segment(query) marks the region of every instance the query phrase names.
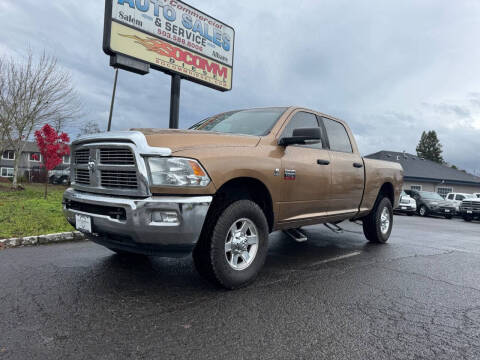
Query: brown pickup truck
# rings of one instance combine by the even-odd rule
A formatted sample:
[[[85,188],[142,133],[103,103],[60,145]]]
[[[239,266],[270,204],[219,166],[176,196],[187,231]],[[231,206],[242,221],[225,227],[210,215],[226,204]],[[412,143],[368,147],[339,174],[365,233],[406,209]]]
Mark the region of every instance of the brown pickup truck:
[[[326,223],[335,224],[347,220],[361,220],[367,240],[376,243],[385,243],[389,238],[393,223],[392,208],[397,207],[403,179],[403,169],[396,163],[361,158],[349,127],[343,121],[308,109],[293,107],[277,107],[226,112],[203,120],[188,130],[161,130],[145,129],[126,132],[113,132],[83,137],[72,144],[73,159],[71,167],[72,187],[65,192],[63,204],[65,215],[69,222],[92,240],[122,255],[137,254],[171,257],[185,256],[193,252],[194,265],[205,278],[227,288],[237,288],[252,282],[263,266],[267,253],[269,232],[282,230],[298,241],[306,240],[301,226]]]

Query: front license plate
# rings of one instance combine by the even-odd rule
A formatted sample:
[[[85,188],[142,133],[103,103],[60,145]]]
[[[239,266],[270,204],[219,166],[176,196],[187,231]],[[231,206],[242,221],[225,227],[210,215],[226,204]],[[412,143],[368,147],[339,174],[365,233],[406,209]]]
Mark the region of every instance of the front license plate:
[[[92,231],[91,222],[91,218],[90,216],[82,215],[76,215],[76,228],[77,230],[82,232],[91,233]]]
[[[469,210],[468,209],[467,214],[472,214],[474,212]]]
[[[450,210],[446,209],[445,212],[446,213],[450,213]]]
[[[406,210],[407,208],[402,206],[401,209],[402,210]]]

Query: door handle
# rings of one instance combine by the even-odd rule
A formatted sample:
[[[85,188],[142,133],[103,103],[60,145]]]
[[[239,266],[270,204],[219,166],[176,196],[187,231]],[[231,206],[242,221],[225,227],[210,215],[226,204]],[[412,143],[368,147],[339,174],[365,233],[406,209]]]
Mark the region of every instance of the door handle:
[[[329,165],[330,163],[331,162],[327,160],[323,160],[319,159],[318,161],[317,159],[317,164],[320,165]]]
[[[363,164],[361,163],[355,163],[357,162],[353,163],[353,166],[356,168],[362,168],[363,166]]]

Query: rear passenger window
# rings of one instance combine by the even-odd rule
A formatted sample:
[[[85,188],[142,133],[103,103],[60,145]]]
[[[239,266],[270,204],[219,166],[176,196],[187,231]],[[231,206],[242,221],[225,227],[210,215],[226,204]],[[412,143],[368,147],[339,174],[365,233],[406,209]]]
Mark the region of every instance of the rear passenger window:
[[[456,195],[456,200],[458,201],[462,201],[466,198],[462,195]]]
[[[448,197],[449,200],[454,200],[454,194],[450,194]]]
[[[289,137],[293,136],[293,130],[300,128],[318,128],[319,126],[317,118],[314,114],[309,113],[305,112],[297,112],[289,122],[285,128],[283,132],[282,137]],[[313,148],[322,149],[323,147],[321,140],[319,143],[304,145],[294,145],[299,146]]]
[[[323,119],[330,145],[330,150],[335,151],[341,152],[352,153],[353,151],[350,139],[344,126],[340,123],[331,119],[323,118]]]

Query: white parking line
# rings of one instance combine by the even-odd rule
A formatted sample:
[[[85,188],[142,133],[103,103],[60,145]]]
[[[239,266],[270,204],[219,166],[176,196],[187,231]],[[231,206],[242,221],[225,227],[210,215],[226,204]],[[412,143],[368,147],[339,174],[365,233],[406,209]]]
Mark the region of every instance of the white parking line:
[[[352,257],[360,255],[363,252],[359,251],[355,251],[357,252],[354,252],[339,256],[328,259],[327,259],[310,264],[308,265],[310,266],[314,266],[332,262],[341,260]]]

